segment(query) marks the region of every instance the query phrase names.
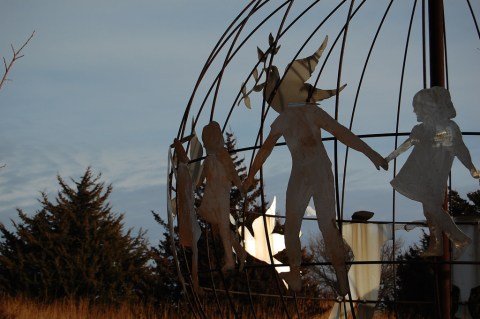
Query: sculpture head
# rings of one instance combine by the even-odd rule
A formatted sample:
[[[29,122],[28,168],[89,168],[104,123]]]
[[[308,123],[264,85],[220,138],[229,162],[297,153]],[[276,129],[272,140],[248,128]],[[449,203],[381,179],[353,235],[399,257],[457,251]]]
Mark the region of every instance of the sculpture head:
[[[188,164],[189,160],[184,148],[183,147],[182,143],[177,139],[175,138],[173,143],[176,154],[176,158],[177,158],[179,162],[183,163]]]
[[[202,135],[202,139],[205,147],[208,153],[212,153],[220,149],[223,149],[225,144],[222,132],[219,123],[215,121],[212,121],[203,128]]]
[[[418,121],[424,121],[430,118],[435,119],[435,118],[442,119],[450,119],[456,117],[456,111],[451,100],[450,94],[448,90],[442,87],[431,87],[433,88],[423,89],[416,93],[414,97],[412,102],[414,109],[414,111],[417,115]]]

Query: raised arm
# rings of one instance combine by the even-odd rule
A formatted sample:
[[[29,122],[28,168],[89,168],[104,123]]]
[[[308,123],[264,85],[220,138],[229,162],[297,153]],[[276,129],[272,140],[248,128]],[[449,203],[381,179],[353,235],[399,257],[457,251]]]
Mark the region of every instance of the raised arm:
[[[244,183],[245,190],[248,190],[252,185],[255,174],[259,171],[263,164],[271,153],[277,141],[281,137],[281,133],[274,133],[270,132],[270,133],[259,150],[253,162],[251,167],[247,178]]]
[[[189,159],[182,144],[179,140],[175,138],[174,141],[173,145],[179,161],[188,165]]]

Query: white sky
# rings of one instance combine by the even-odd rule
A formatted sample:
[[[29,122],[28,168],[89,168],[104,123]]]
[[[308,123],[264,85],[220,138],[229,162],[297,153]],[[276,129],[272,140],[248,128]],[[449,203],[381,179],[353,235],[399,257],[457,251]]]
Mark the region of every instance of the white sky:
[[[150,210],[165,213],[166,158],[168,146],[176,135],[187,103],[202,66],[222,33],[247,2],[230,0],[188,1],[184,0],[146,1],[106,0],[102,1],[0,0],[0,56],[11,59],[11,44],[18,49],[35,29],[35,35],[23,52],[25,56],[16,62],[9,76],[11,80],[0,90],[0,162],[8,165],[0,171],[0,222],[9,224],[9,218],[16,218],[16,206],[28,213],[35,212],[40,191],[48,191],[53,199],[58,189],[56,176],[78,179],[90,165],[95,173],[102,173],[102,180],[113,185],[111,203],[115,212],[125,213],[126,227],[146,228],[153,244],[159,239],[161,230],[151,217]],[[412,1],[395,1],[371,60],[352,130],[357,134],[394,132],[401,62]],[[464,131],[478,131],[480,89],[480,44],[465,1],[447,1],[449,63],[452,98],[457,109],[456,121]],[[349,31],[349,39],[342,83],[349,83],[342,95],[339,121],[348,125],[359,76],[369,45],[388,1],[368,1]],[[371,164],[361,156],[351,153],[349,168],[345,214],[348,218],[354,210],[386,211],[385,220],[391,212],[391,189],[389,183],[393,172],[376,172]],[[220,91],[216,119],[222,122],[242,83],[257,60],[256,46],[266,49],[268,33],[276,33],[280,19],[276,18],[259,30],[231,63]],[[413,35],[402,105],[401,131],[409,131],[416,121],[411,108],[411,97],[422,85],[418,77],[419,59],[419,25],[417,21]],[[307,36],[337,1],[326,0],[286,34],[278,57],[279,65],[289,60]],[[252,111],[242,106],[235,109],[229,125],[238,138],[239,148],[252,145],[258,129],[259,100],[252,95]],[[266,169],[267,200],[278,194],[278,211],[283,212],[283,194],[289,169],[289,154],[280,149],[275,151]],[[332,44],[346,11],[346,6],[331,23],[325,25],[306,47],[304,56],[316,48],[327,33]],[[454,180],[461,193],[477,190],[478,183],[470,179],[466,170],[460,167]],[[318,85],[325,89],[336,85],[336,65],[327,65]],[[409,210],[400,220],[422,219],[422,213],[415,204],[399,199],[399,209]],[[384,156],[393,149],[393,140],[366,141]],[[479,138],[467,138],[476,165],[480,166]],[[212,79],[207,77],[194,106],[198,108]],[[298,0],[292,11],[297,12],[311,2]],[[324,102],[325,109],[331,112],[335,104],[333,100]],[[479,19],[480,4],[474,3],[474,11]],[[266,122],[274,118],[273,111]],[[253,23],[244,30],[252,30]]]

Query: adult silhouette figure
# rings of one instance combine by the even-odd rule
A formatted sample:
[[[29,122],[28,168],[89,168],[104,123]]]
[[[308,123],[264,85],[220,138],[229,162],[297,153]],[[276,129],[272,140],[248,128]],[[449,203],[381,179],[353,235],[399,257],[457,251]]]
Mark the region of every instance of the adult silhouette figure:
[[[278,139],[283,136],[292,157],[292,168],[286,194],[285,246],[290,265],[290,272],[280,274],[292,290],[297,291],[301,289],[300,267],[301,261],[301,248],[299,234],[303,217],[309,201],[313,197],[318,224],[324,238],[327,255],[335,270],[338,283],[337,293],[342,296],[346,295],[349,290],[346,263],[346,248],[342,237],[336,223],[334,181],[330,160],[323,144],[320,130],[326,130],[347,146],[365,154],[377,168],[389,169],[387,162],[376,152],[344,126],[340,124],[327,113],[315,104],[311,103],[305,103],[300,105],[290,106],[283,108],[273,108],[281,114],[272,123],[270,133],[256,155],[245,183],[246,189],[252,184],[254,176],[261,167],[273,149]]]

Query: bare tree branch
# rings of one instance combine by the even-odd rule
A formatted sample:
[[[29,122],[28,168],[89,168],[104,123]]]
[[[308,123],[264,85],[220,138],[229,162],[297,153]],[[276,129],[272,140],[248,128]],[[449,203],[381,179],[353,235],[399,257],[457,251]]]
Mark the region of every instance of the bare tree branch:
[[[5,70],[2,78],[0,81],[0,91],[3,86],[3,85],[8,79],[7,77],[13,65],[16,61],[24,56],[21,52],[26,46],[33,37],[35,32],[35,30],[34,30],[27,40],[24,43],[18,50],[15,50],[14,46],[12,44],[10,45],[12,50],[12,58],[8,64],[8,66],[5,57],[3,57],[3,62]],[[6,167],[6,164],[2,164],[4,165],[0,165],[0,169]]]
[[[0,82],[0,90],[5,82],[7,81],[7,76],[16,60],[17,60],[25,56],[20,54],[21,52],[32,38],[33,38],[35,31],[33,31],[29,38],[26,41],[21,47],[17,50],[14,49],[13,45],[11,45],[12,52],[13,54],[12,58],[8,64],[8,66],[5,57],[3,57],[3,60],[5,69],[4,74]]]

